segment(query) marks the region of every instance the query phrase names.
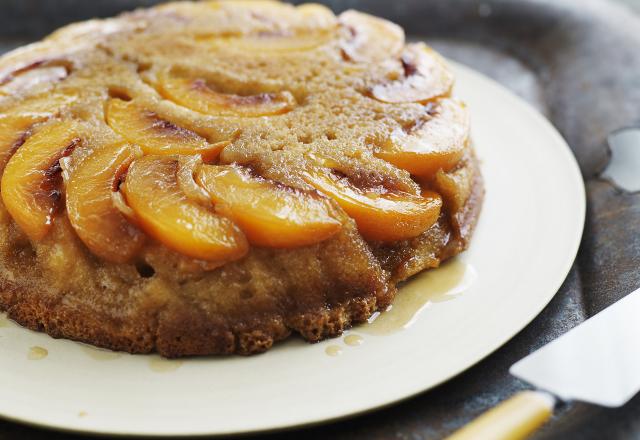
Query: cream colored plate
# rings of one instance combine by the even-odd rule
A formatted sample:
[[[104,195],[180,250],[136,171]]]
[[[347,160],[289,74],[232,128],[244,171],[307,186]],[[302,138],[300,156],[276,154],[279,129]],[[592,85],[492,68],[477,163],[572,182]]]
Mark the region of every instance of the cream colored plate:
[[[582,232],[585,210],[585,195],[581,176],[569,148],[548,122],[525,103],[489,79],[456,64],[457,94],[468,103],[472,115],[473,134],[486,182],[487,196],[471,249],[445,267],[418,276],[403,288],[393,310],[379,316],[373,325],[359,326],[344,337],[313,345],[294,339],[280,345],[262,356],[194,359],[168,362],[154,356],[134,356],[106,352],[22,329],[4,320],[0,320],[0,414],[11,419],[58,428],[99,433],[162,435],[220,434],[270,430],[325,421],[366,411],[403,399],[446,381],[494,351],[530,322],[552,298],[566,276],[576,254]]]

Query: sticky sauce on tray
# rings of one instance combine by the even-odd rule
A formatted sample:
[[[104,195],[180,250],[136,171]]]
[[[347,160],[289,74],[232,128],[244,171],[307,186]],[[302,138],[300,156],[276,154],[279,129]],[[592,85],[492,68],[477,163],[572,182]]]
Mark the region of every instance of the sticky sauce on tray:
[[[364,341],[364,339],[362,336],[355,334],[351,334],[344,337],[344,343],[349,346],[357,346],[361,345]]]
[[[29,360],[40,360],[45,359],[48,355],[48,350],[42,347],[36,346],[34,346],[29,349],[27,356],[28,361]]]
[[[9,326],[9,322],[8,318],[4,315],[0,314],[0,328],[7,327]]]
[[[334,356],[339,356],[343,351],[341,347],[336,345],[330,345],[325,349],[325,353],[329,356],[336,357]]]
[[[421,311],[433,304],[452,300],[468,290],[475,280],[477,276],[474,268],[460,259],[454,258],[435,269],[427,270],[410,280],[407,284],[400,288],[392,306],[387,311],[375,313],[368,322],[356,328],[360,332],[373,335],[382,335],[394,333],[410,326],[414,323]]]

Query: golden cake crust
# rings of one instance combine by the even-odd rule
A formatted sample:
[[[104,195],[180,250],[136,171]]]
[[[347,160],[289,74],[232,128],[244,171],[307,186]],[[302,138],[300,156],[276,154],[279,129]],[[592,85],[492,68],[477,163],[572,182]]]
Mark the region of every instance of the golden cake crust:
[[[0,309],[22,325],[52,335],[134,353],[157,352],[167,357],[263,352],[295,331],[311,342],[333,336],[392,304],[398,283],[463,251],[468,245],[482,205],[482,179],[469,137],[465,107],[451,97],[452,75],[442,60],[425,45],[405,45],[403,31],[393,24],[351,11],[337,17],[320,5],[289,6],[264,1],[172,3],[110,19],[73,24],[41,41],[0,58],[0,144],[0,171],[4,170],[0,211]],[[193,248],[150,228],[134,203],[136,169],[149,162],[159,170],[177,170],[195,156],[201,169],[246,170],[245,178],[285,197],[300,197],[328,217],[312,229],[265,235],[227,200],[210,207],[176,179],[179,196],[193,210],[212,210],[235,236],[188,255]],[[124,194],[108,218],[117,234],[94,236],[83,197],[82,167],[103,152],[121,155],[121,163],[110,163],[114,193]],[[22,181],[19,171],[30,164],[29,148],[50,129],[64,145],[40,166],[38,209],[23,212],[8,198]],[[372,211],[350,204],[333,189],[409,202],[424,209],[419,216],[410,213],[385,227],[388,217],[368,221]],[[105,198],[90,206],[98,209],[113,203]],[[152,130],[153,143],[136,132]],[[213,250],[225,258],[203,260]],[[17,137],[7,135],[16,126],[24,127]],[[46,225],[37,221],[42,210]],[[323,175],[332,176],[328,187]]]

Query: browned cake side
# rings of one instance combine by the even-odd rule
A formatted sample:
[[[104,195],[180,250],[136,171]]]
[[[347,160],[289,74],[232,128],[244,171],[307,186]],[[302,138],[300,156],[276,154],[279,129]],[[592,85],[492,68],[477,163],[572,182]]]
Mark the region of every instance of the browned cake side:
[[[319,5],[292,6],[264,1],[170,3],[111,19],[70,25],[39,43],[11,53],[0,60],[0,309],[22,325],[62,337],[134,353],[158,352],[167,357],[263,352],[295,331],[311,342],[334,336],[392,304],[397,283],[466,249],[483,201],[482,181],[469,136],[465,106],[451,97],[453,78],[441,58],[424,45],[405,45],[403,31],[389,22],[351,11],[337,17]]]

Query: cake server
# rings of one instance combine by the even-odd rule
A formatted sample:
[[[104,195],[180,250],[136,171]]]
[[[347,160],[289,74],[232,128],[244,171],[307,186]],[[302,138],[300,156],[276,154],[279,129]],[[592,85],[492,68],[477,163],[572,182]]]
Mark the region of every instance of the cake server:
[[[448,440],[512,440],[525,438],[536,430],[548,420],[558,402],[576,400],[608,407],[621,407],[640,390],[640,288],[550,343],[514,364],[510,369],[510,373],[536,387],[537,391],[523,391],[511,397],[450,436]]]

